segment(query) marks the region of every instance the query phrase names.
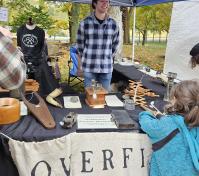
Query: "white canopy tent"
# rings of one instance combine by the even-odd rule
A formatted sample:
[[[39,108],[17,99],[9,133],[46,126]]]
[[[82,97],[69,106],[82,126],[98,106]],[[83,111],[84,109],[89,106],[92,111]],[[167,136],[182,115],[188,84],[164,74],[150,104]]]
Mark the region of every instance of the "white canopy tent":
[[[191,57],[189,53],[192,47],[197,43],[199,43],[199,31],[198,33],[199,25],[199,10],[198,12],[199,6],[199,0],[195,0],[193,1],[189,1],[178,3],[174,3],[172,14],[168,39],[166,51],[164,70],[164,73],[172,72],[176,72],[177,74],[178,79],[182,80],[189,79],[198,78],[199,76],[199,69],[191,69],[189,62]]]

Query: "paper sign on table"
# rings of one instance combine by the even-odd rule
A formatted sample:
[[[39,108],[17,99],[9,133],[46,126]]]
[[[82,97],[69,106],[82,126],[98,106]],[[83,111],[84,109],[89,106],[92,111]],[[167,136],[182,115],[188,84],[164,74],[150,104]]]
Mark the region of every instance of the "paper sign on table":
[[[64,101],[64,107],[67,108],[82,108],[80,100],[78,96],[65,96],[63,97]]]
[[[123,107],[124,106],[122,101],[115,95],[107,95],[106,94],[105,99],[107,106],[116,107]]]

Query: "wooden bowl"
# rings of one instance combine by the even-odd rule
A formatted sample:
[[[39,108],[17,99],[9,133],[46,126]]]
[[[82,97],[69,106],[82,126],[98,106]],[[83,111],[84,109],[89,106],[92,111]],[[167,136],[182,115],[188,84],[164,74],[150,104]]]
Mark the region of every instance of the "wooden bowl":
[[[13,123],[19,120],[20,118],[20,104],[19,100],[18,100],[14,98],[0,98],[0,124],[6,124]]]

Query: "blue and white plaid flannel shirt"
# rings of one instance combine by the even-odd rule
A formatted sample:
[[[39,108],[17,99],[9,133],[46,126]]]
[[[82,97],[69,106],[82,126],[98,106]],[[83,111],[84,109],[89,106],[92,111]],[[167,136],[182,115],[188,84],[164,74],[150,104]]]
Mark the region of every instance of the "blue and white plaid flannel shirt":
[[[82,21],[80,23],[77,35],[77,48],[81,58],[82,64],[82,68],[84,72],[101,73],[108,73],[112,72],[113,68],[113,59],[117,50],[117,49],[119,42],[119,29],[116,23],[112,18],[108,17],[104,20],[102,24],[99,23],[93,13],[91,16],[89,16]]]

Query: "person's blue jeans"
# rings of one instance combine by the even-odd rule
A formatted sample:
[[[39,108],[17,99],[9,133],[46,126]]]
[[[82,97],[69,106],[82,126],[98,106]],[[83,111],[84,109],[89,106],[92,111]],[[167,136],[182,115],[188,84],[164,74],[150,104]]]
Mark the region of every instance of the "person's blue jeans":
[[[84,72],[84,87],[87,88],[85,87],[90,87],[92,84],[92,79],[96,80],[97,82],[102,84],[103,88],[105,88],[108,92],[110,89],[110,85],[112,77],[112,72],[110,73],[98,73]]]

